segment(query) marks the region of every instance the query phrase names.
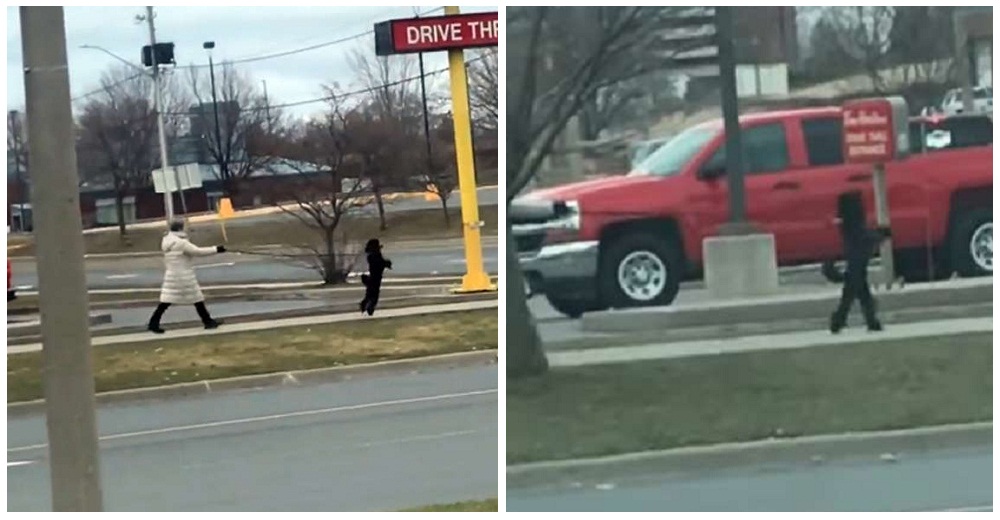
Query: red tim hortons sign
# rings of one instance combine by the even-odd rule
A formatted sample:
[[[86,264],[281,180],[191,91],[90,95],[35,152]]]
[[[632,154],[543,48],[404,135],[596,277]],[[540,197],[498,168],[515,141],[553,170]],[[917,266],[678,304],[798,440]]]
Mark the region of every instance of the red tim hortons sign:
[[[490,12],[391,20],[375,24],[376,55],[385,55],[497,46],[499,33],[498,12]]]
[[[905,157],[909,152],[909,137],[907,127],[907,111],[905,101],[897,97],[846,101],[843,105],[843,116],[844,156],[847,163],[885,163]]]

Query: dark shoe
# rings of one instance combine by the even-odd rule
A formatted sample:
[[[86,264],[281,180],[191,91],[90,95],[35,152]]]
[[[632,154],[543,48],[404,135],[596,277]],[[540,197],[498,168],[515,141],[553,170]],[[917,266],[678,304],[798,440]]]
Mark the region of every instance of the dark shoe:
[[[223,323],[223,320],[212,320],[204,324],[204,328],[207,330],[216,329]]]
[[[374,307],[370,307],[367,309],[367,313],[370,317],[371,316],[374,314]]]
[[[844,324],[840,322],[833,316],[830,321],[830,327],[829,329],[832,334],[839,334],[844,327]]]
[[[166,331],[158,326],[148,326],[148,330],[156,334],[164,334],[165,332]]]
[[[364,314],[366,311],[366,302],[363,301],[359,303],[359,308],[361,313]]]
[[[874,323],[868,325],[868,331],[871,332],[880,332],[884,330],[882,325],[879,321]]]

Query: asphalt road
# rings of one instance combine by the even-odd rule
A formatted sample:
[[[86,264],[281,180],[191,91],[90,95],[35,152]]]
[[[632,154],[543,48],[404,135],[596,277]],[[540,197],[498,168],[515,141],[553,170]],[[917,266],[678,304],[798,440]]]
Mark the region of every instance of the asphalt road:
[[[897,462],[881,462],[878,455],[816,464],[807,461],[798,465],[760,466],[686,474],[641,475],[563,489],[528,490],[507,488],[507,511],[686,511],[774,511],[791,512],[814,511],[941,511],[949,510],[992,511],[992,444],[971,448],[951,449],[900,455]]]
[[[106,511],[385,511],[498,496],[497,368],[493,366],[446,370],[301,387],[223,393],[202,397],[101,408],[98,419],[101,440],[100,469]],[[7,418],[8,511],[45,511],[51,507],[44,415]]]
[[[202,285],[251,283],[256,282],[300,282],[321,281],[316,271],[301,263],[273,256],[254,254],[227,253],[199,259],[195,262],[199,280]],[[157,287],[162,282],[163,270],[163,260],[159,257],[137,258],[104,258],[87,260],[87,284],[90,289]],[[389,243],[383,253],[394,262],[388,277],[404,277],[408,275],[463,275],[466,271],[464,249],[460,246],[448,246],[435,249],[395,249]],[[13,260],[13,285],[23,288],[38,286],[37,267],[33,260]],[[483,247],[485,269],[492,273],[498,272],[496,244]],[[361,257],[355,270],[367,269]]]

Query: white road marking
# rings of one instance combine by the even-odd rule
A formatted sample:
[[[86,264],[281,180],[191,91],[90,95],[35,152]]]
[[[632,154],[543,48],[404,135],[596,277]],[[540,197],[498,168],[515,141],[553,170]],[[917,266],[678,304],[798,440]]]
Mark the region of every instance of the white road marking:
[[[171,427],[110,435],[99,437],[101,441],[114,440],[170,433],[207,429],[227,426],[269,421],[298,417],[302,417],[400,405],[432,402],[498,393],[498,389],[492,389],[423,397],[402,399],[378,402],[301,411],[231,420],[217,421],[190,425]],[[38,444],[22,447],[8,448],[7,453],[27,451],[45,448],[48,444]]]
[[[445,438],[463,436],[478,433],[478,430],[463,430],[456,431],[408,437],[405,438],[371,442],[364,443],[358,446],[367,448],[372,447],[423,441],[436,440]]]
[[[29,465],[34,463],[37,461],[9,461],[8,460],[7,465],[8,468],[13,467]]]
[[[224,263],[207,264],[201,265],[197,265],[193,267],[196,269],[208,268],[221,267],[227,267],[235,265],[235,262],[226,262]]]
[[[116,275],[110,275],[106,276],[106,279],[110,280],[119,279],[127,279],[134,278],[138,276],[137,274],[120,274]]]
[[[970,506],[937,510],[928,512],[984,512],[993,510],[993,505],[983,505],[981,506]]]

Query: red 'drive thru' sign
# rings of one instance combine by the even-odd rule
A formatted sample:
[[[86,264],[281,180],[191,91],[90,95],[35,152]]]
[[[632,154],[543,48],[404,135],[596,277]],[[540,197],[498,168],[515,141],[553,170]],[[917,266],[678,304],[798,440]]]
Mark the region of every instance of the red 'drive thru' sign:
[[[843,116],[844,156],[847,163],[885,163],[904,157],[909,151],[907,124],[906,102],[896,98],[878,98],[847,101],[843,107]]]
[[[497,46],[499,29],[497,12],[491,12],[410,19],[394,20],[390,21],[394,53],[425,52],[452,49]]]

